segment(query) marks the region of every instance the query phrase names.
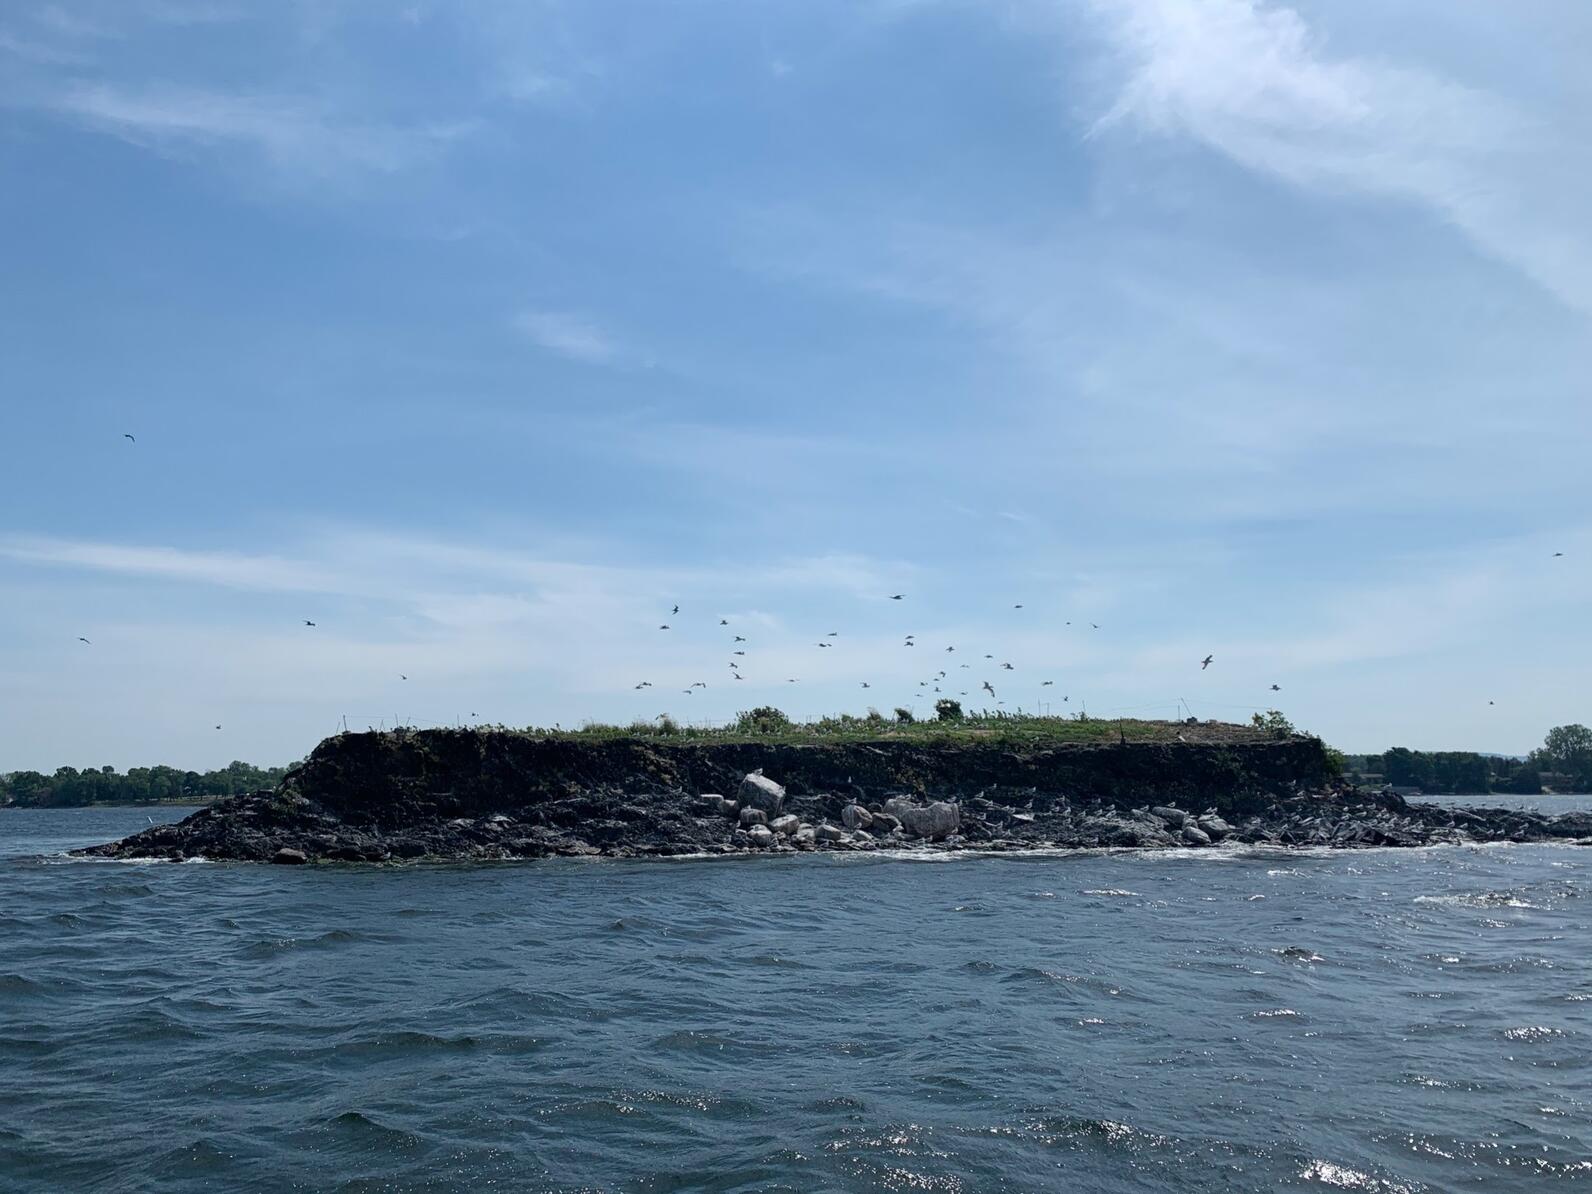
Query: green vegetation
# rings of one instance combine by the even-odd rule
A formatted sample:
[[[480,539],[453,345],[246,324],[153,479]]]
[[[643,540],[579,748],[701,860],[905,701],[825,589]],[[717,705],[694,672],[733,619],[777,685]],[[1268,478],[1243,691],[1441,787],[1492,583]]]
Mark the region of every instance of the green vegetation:
[[[999,711],[964,711],[957,701],[942,701],[934,720],[916,720],[908,710],[898,709],[890,719],[873,710],[865,715],[843,714],[805,723],[793,721],[781,711],[766,707],[743,712],[729,725],[686,726],[668,717],[622,725],[591,722],[575,730],[527,728],[525,734],[587,741],[623,738],[667,739],[712,742],[800,743],[892,740],[929,743],[990,741],[1014,745],[1049,745],[1168,741],[1253,741],[1265,735],[1248,726],[1211,722],[1195,723],[1131,720],[1107,720],[1079,715],[1070,718],[1009,714]]]
[[[74,807],[95,804],[146,804],[164,802],[203,802],[226,796],[274,787],[286,773],[287,767],[260,768],[237,760],[222,769],[200,773],[163,766],[132,768],[124,775],[109,766],[79,770],[70,766],[58,768],[51,776],[34,771],[18,771],[0,777],[0,805],[8,803],[18,807]]]
[[[1278,738],[1288,738],[1296,733],[1295,727],[1281,711],[1273,709],[1263,714],[1256,712],[1250,720],[1255,727]]]
[[[1397,746],[1381,754],[1345,756],[1346,769],[1351,778],[1398,787],[1416,788],[1429,794],[1485,793],[1540,794],[1545,784],[1555,791],[1592,791],[1592,730],[1577,724],[1551,729],[1543,746],[1523,759],[1466,752],[1423,752]]]

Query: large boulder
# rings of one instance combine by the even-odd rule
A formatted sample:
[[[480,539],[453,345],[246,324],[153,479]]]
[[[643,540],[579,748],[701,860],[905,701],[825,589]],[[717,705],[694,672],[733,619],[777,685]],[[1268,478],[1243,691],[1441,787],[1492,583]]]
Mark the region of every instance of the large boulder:
[[[937,801],[922,807],[902,798],[892,798],[886,805],[887,812],[899,820],[902,830],[912,836],[923,838],[944,838],[956,832],[960,826],[960,807],[956,803]]]
[[[1211,837],[1196,824],[1191,821],[1182,828],[1182,839],[1187,845],[1203,846],[1211,844]]]
[[[759,770],[746,775],[739,786],[738,799],[742,808],[750,807],[758,809],[771,817],[779,815],[786,792],[785,788],[764,776]]]
[[[767,848],[773,845],[775,838],[774,834],[766,825],[758,824],[750,828],[749,835],[753,846],[761,848]]]
[[[1167,806],[1154,806],[1149,811],[1174,828],[1181,828],[1189,818],[1188,814],[1183,810]]]
[[[769,823],[769,827],[774,833],[786,836],[795,835],[800,827],[800,821],[798,817],[792,814],[786,814],[775,818]]]
[[[768,815],[759,808],[748,806],[740,809],[739,816],[739,823],[742,828],[749,828],[755,826],[767,825]]]
[[[825,823],[817,827],[816,832],[817,840],[824,842],[837,843],[845,839],[847,835],[840,827]]]
[[[868,829],[873,824],[873,814],[863,807],[856,804],[849,804],[841,811],[841,820],[847,829],[856,830]]]
[[[1233,832],[1232,826],[1216,813],[1208,813],[1197,818],[1196,823],[1199,829],[1203,830],[1211,839],[1219,841],[1228,836]]]
[[[270,860],[274,864],[297,865],[307,863],[307,858],[305,852],[299,849],[290,847],[284,847],[277,850]]]

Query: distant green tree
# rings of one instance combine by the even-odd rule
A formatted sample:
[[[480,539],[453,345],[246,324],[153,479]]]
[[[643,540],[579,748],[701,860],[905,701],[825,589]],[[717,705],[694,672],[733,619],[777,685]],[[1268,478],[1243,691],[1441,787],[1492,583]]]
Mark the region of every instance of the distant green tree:
[[[1543,770],[1561,773],[1569,777],[1576,787],[1584,790],[1592,787],[1592,729],[1580,724],[1571,724],[1553,728],[1548,732],[1543,746],[1532,754],[1531,759]]]
[[[963,709],[959,701],[951,698],[942,698],[935,703],[935,709],[938,720],[946,722],[961,721],[964,716]]]
[[[913,724],[916,720],[911,710],[904,707],[896,707],[894,710],[894,716],[897,723],[902,724]]]

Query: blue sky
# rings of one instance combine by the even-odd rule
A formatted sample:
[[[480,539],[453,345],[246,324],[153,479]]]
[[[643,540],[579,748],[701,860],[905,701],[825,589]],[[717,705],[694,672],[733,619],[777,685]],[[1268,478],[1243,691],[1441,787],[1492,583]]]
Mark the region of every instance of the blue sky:
[[[932,703],[920,679],[977,697],[988,678],[1007,709],[1236,717],[1273,705],[1341,747],[1530,749],[1554,723],[1592,720],[1591,567],[1592,317],[1592,8],[1569,2],[1257,3],[1246,0],[806,0],[802,3],[234,3],[227,0],[58,0],[0,12],[0,427],[0,768],[295,759],[340,723],[714,719],[766,702],[798,715]]]

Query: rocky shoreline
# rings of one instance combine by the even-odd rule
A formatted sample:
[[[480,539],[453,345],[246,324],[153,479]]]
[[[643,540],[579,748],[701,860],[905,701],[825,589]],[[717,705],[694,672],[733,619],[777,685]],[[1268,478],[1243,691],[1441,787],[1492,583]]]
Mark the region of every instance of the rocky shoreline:
[[[83,856],[302,863],[775,853],[890,849],[1016,851],[1050,848],[1204,848],[1226,843],[1291,847],[1405,847],[1468,842],[1592,841],[1592,812],[1550,816],[1513,810],[1444,808],[1337,783],[1320,741],[1306,738],[1202,741],[1020,749],[1000,745],[881,742],[840,744],[669,743],[627,739],[597,742],[497,731],[404,731],[337,736],[325,742],[275,790],[222,800],[175,824],[156,826],[118,842],[79,851]]]

